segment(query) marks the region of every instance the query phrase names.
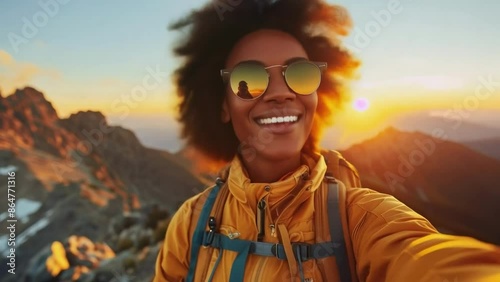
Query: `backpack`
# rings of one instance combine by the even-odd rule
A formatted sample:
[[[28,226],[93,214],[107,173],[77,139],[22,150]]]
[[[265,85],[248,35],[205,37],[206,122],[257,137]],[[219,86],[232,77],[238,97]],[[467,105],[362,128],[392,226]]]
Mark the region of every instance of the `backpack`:
[[[355,262],[347,224],[346,203],[346,189],[352,187],[361,187],[359,176],[355,168],[342,157],[337,151],[330,150],[321,152],[325,159],[327,166],[323,187],[317,190],[314,197],[316,211],[320,211],[315,215],[316,239],[316,244],[292,243],[294,255],[299,265],[300,280],[304,281],[301,264],[304,260],[315,259],[325,281],[331,281],[337,278],[343,282],[358,281],[355,274]],[[209,188],[208,196],[202,197],[197,201],[195,209],[200,211],[197,223],[192,225],[190,234],[193,234],[191,246],[191,254],[190,264],[186,281],[194,281],[194,277],[202,277],[201,281],[205,281],[214,248],[239,252],[231,268],[230,281],[243,281],[246,260],[249,254],[264,256],[273,256],[279,259],[286,259],[285,251],[282,244],[278,244],[230,238],[217,232],[217,222],[221,222],[222,211],[229,191],[223,177],[217,179],[215,185]],[[215,264],[208,280],[211,281],[221,255]],[[331,267],[335,262],[339,273],[334,272]],[[208,249],[200,253],[201,246]],[[197,220],[193,216],[192,223]]]

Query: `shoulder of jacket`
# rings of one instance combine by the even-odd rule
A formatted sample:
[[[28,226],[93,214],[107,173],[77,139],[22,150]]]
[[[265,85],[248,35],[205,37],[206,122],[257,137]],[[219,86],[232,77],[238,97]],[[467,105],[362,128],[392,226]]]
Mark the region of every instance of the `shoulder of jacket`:
[[[343,167],[344,167],[352,172],[355,176],[359,178],[359,174],[357,170],[354,165],[353,165],[345,159],[343,158],[339,160],[339,164]]]
[[[214,184],[212,185],[207,187],[202,191],[192,196],[183,202],[181,206],[178,208],[178,212],[186,212],[190,213],[193,209],[202,208],[208,197],[210,192],[216,185]]]
[[[350,172],[356,176],[358,178],[359,178],[359,174],[357,170],[354,165],[353,165],[344,158],[341,153],[335,150],[321,150],[321,153],[325,159],[328,169],[329,173],[332,169],[344,169]]]
[[[190,215],[191,220],[195,221],[198,220],[199,213],[203,208],[205,203],[209,196],[211,191],[217,186],[217,180],[214,181],[216,182],[207,187],[202,191],[194,195],[186,200],[178,209],[176,213],[178,216],[182,216],[180,214],[186,215]],[[218,177],[224,182],[226,181],[229,173],[230,166],[226,166],[218,173]],[[220,195],[220,190],[219,192],[216,196]]]

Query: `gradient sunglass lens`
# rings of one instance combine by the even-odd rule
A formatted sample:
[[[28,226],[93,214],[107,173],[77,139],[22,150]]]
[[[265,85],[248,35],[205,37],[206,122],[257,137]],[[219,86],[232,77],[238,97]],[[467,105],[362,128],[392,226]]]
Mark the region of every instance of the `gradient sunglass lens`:
[[[322,69],[326,69],[326,63],[316,63],[308,61],[298,61],[287,66],[277,65],[266,67],[258,62],[245,62],[238,65],[231,71],[225,70],[220,71],[223,76],[229,74],[229,84],[234,94],[243,99],[255,99],[261,96],[267,89],[269,82],[268,68],[279,67],[284,68],[284,78],[289,88],[298,95],[309,95],[315,92],[318,88],[321,82],[321,77]]]
[[[317,90],[320,84],[321,80],[321,71],[317,65],[313,63],[306,61],[301,61],[290,64],[287,68],[285,72],[285,76],[286,82],[290,88],[292,90],[296,93],[302,95],[307,95],[311,94]]]
[[[268,83],[268,74],[264,67],[257,63],[245,63],[237,66],[232,70],[230,78],[230,85],[233,92],[234,93],[241,98],[246,99],[253,99],[258,97],[262,95],[265,91],[267,87]]]

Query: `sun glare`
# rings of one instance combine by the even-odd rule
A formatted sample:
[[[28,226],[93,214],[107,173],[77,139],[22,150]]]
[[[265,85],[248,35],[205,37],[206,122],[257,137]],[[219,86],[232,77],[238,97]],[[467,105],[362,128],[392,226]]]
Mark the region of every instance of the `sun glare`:
[[[370,103],[368,99],[361,97],[362,98],[358,98],[353,102],[353,106],[354,110],[358,111],[359,112],[365,112],[370,107]]]

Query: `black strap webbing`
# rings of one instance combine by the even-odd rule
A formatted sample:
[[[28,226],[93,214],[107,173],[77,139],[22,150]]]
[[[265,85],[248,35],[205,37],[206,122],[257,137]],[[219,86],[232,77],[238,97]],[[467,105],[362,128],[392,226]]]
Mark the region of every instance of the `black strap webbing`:
[[[329,226],[330,232],[331,240],[333,244],[335,252],[334,251],[338,269],[341,282],[351,282],[351,276],[349,263],[346,246],[343,233],[342,222],[340,215],[339,198],[339,190],[338,183],[333,177],[328,179],[328,198],[327,202]]]

